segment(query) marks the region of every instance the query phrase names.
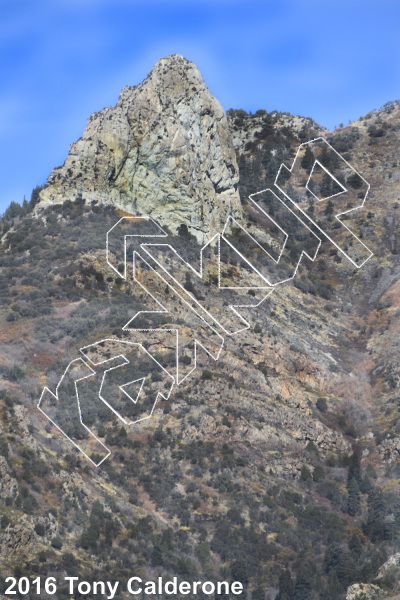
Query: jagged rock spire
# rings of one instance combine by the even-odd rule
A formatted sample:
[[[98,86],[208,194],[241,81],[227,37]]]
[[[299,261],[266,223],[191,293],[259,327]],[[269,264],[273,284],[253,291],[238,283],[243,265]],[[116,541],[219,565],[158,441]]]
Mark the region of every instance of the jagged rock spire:
[[[218,231],[229,214],[240,215],[241,208],[238,190],[238,168],[225,112],[219,102],[212,96],[196,66],[180,55],[172,55],[159,60],[145,80],[138,86],[126,86],[122,91],[115,107],[108,107],[90,117],[81,138],[72,145],[64,165],[53,170],[42,193],[39,207],[76,198],[80,193],[87,202],[94,200],[115,205],[130,212],[150,215],[175,232],[182,222],[200,240]]]

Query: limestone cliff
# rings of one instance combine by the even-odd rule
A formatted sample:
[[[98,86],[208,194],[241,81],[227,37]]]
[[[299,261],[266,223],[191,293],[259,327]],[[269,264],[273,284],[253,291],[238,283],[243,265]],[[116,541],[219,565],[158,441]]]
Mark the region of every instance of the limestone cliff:
[[[240,215],[240,201],[237,189],[238,169],[226,115],[220,103],[211,95],[195,65],[181,56],[173,55],[159,61],[145,80],[138,86],[126,86],[122,91],[116,106],[107,108],[91,116],[81,138],[72,145],[64,165],[53,170],[42,193],[39,208],[54,203],[61,203],[81,196],[86,202],[95,201],[112,204],[129,212],[152,215],[155,219],[162,217],[162,222],[175,232],[180,224],[186,224],[201,243],[208,234],[218,232],[229,214]]]

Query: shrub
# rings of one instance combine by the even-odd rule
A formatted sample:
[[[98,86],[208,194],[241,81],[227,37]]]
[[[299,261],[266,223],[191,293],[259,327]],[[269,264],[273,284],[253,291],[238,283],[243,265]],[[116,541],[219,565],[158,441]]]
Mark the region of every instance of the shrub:
[[[306,447],[306,450],[311,453],[315,454],[317,456],[319,455],[319,451],[317,446],[316,445],[313,441],[309,441]]]
[[[300,479],[302,481],[310,481],[312,478],[311,472],[309,468],[305,465],[304,464],[301,470]]]
[[[7,378],[11,381],[17,381],[24,378],[25,376],[25,372],[19,365],[15,365],[9,369],[7,374]]]
[[[8,458],[9,452],[9,447],[7,442],[4,438],[0,438],[0,455],[5,456],[3,457]]]
[[[0,527],[3,529],[5,529],[10,523],[11,522],[8,516],[4,514],[0,520]]]
[[[129,496],[128,500],[130,504],[137,505],[138,501],[138,496],[136,492],[131,492],[129,495]]]
[[[363,182],[361,178],[357,173],[353,173],[352,175],[347,178],[347,184],[349,184],[352,188],[357,189],[361,188],[363,184]]]
[[[73,554],[69,552],[68,552],[64,554],[63,553],[62,558],[63,564],[66,569],[72,569],[76,567],[77,563],[77,562]]]
[[[208,370],[203,370],[201,377],[202,380],[211,380],[212,378],[212,372]]]
[[[27,514],[32,514],[37,507],[38,509],[38,504],[36,500],[36,498],[29,494],[23,499],[22,504],[23,511]]]
[[[41,523],[37,523],[35,526],[35,531],[37,534],[38,535],[42,537],[45,535],[45,528],[43,524]]]
[[[373,138],[383,137],[385,134],[385,132],[383,128],[381,127],[379,128],[375,126],[377,125],[371,125],[367,130],[370,137]]]
[[[60,550],[61,549],[63,544],[62,539],[58,536],[57,536],[51,540],[51,546],[56,549]]]

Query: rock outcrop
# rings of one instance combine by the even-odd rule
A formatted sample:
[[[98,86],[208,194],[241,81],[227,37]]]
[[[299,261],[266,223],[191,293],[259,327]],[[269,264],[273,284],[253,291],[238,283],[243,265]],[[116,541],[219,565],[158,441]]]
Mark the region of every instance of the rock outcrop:
[[[0,536],[0,555],[5,556],[17,556],[23,552],[29,552],[34,547],[38,540],[38,536],[36,535],[32,521],[26,516],[24,514],[14,526],[9,525]]]
[[[6,460],[3,456],[0,456],[0,500],[4,500],[4,501],[8,498],[16,498],[18,491],[18,483],[16,479],[12,477],[11,470]]]
[[[396,553],[388,558],[388,560],[380,567],[378,572],[377,575],[377,579],[384,577],[388,572],[389,571],[393,569],[400,569],[400,553]]]
[[[241,210],[238,188],[238,168],[226,115],[220,103],[211,95],[195,65],[179,55],[172,55],[159,61],[145,80],[138,86],[126,86],[122,91],[116,106],[107,108],[91,116],[81,138],[72,145],[64,165],[53,170],[40,197],[38,208],[82,197],[87,202],[95,201],[112,204],[130,213],[150,215],[175,232],[184,223],[200,242],[220,230],[228,215],[240,216]]]
[[[372,584],[354,584],[347,589],[346,600],[383,600],[388,595],[377,586]]]

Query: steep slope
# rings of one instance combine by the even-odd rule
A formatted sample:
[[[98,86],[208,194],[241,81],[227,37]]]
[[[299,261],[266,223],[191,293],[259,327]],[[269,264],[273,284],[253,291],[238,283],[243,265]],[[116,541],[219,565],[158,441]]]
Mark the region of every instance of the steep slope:
[[[57,182],[54,171],[36,212],[16,221],[3,240],[0,252],[1,327],[0,516],[0,563],[3,573],[54,575],[61,579],[66,572],[94,580],[107,571],[109,578],[123,580],[138,572],[149,579],[161,575],[192,579],[241,579],[256,600],[292,600],[344,600],[348,585],[375,580],[378,569],[397,548],[400,531],[398,413],[398,326],[399,322],[398,189],[399,107],[395,104],[335,132],[324,132],[313,121],[277,113],[229,111],[230,134],[225,116],[221,118],[231,164],[239,163],[241,210],[247,222],[249,194],[273,185],[280,162],[290,165],[299,144],[322,133],[372,185],[367,205],[350,223],[375,254],[360,271],[347,263],[325,239],[314,264],[305,259],[294,281],[281,286],[253,315],[252,329],[228,340],[218,362],[201,355],[197,370],[160,405],[148,422],[124,428],[113,416],[100,410],[92,416],[91,427],[113,454],[98,470],[94,469],[37,411],[36,404],[45,383],[53,390],[68,363],[79,355],[79,347],[109,336],[130,337],[121,327],[138,311],[147,307],[144,291],[112,272],[105,258],[105,234],[124,213],[117,207],[131,208],[138,186],[127,203],[110,203],[106,192],[117,188],[126,163],[112,184],[103,179],[112,159],[107,155],[85,155],[91,137],[105,135],[106,109],[88,125],[92,133],[85,134],[77,170],[102,192],[96,199],[67,174],[74,158],[70,154]],[[191,224],[186,212],[174,220],[173,205],[153,205],[149,209],[175,232],[179,223]],[[170,239],[177,250],[190,257],[197,257],[201,246],[182,230]],[[135,105],[146,84],[122,93],[125,114],[143,114],[143,105]],[[395,567],[373,583],[392,596],[399,591]],[[207,196],[211,181],[206,173],[189,201],[193,213]],[[224,199],[214,222],[203,220],[201,231],[207,234],[220,226],[231,209]],[[157,87],[159,97],[181,97],[181,78],[170,72],[168,92]],[[165,318],[165,327],[180,325],[183,336],[190,334],[182,308]],[[148,181],[169,186],[167,171],[148,162]],[[199,288],[206,301],[223,308],[223,301],[209,288]],[[192,67],[176,56],[166,61],[179,73]],[[165,140],[164,156],[173,154],[173,136]],[[160,344],[160,358],[168,362],[172,356]],[[147,121],[144,140],[152,139],[153,129]],[[227,261],[220,269],[224,275],[233,265]],[[192,121],[180,124],[188,135]],[[61,589],[56,597],[68,598],[67,590]],[[199,143],[211,144],[204,132]],[[118,148],[117,133],[109,147]],[[218,132],[218,120],[208,124]],[[212,159],[221,166],[219,153]],[[150,317],[141,327],[152,325]],[[159,62],[155,73],[163,73]]]

